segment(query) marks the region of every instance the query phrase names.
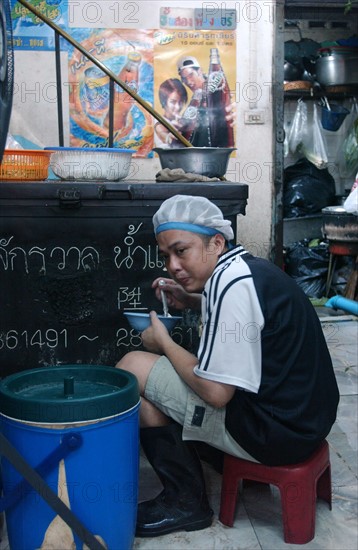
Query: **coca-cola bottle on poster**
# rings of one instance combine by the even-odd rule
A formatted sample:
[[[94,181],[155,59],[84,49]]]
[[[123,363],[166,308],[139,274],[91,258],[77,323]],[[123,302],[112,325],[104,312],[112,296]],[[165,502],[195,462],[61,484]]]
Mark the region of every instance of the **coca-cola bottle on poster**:
[[[207,80],[203,84],[202,93],[202,97],[198,111],[197,122],[190,140],[193,146],[198,147],[211,147],[212,145],[210,129],[209,116],[207,95]]]
[[[191,101],[185,110],[179,122],[182,135],[194,146],[199,147],[207,147],[211,146],[208,109],[207,104],[207,86],[205,81],[203,87],[194,91]]]
[[[208,76],[208,103],[211,143],[213,147],[234,147],[234,133],[232,128],[226,118],[227,113],[225,108],[231,104],[231,99],[229,86],[225,74],[221,65],[219,53],[217,48],[210,49],[210,62]]]
[[[199,109],[201,103],[202,97],[202,89],[197,89],[193,94],[189,104],[186,108],[182,116],[179,121],[181,132],[184,137],[190,142],[193,134],[193,133],[198,121],[198,117]]]

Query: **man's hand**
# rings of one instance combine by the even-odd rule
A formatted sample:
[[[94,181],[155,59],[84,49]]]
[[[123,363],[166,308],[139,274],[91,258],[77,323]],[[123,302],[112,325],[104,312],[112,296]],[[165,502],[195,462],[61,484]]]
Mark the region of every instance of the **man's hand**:
[[[156,296],[159,301],[161,301],[161,290],[166,293],[168,306],[180,310],[187,308],[200,309],[201,305],[201,294],[192,294],[185,291],[183,287],[171,279],[165,278],[158,278],[153,281],[152,286],[155,290]]]
[[[165,341],[171,338],[164,324],[158,319],[157,315],[154,311],[150,311],[151,324],[141,335],[142,341],[145,348],[152,353],[163,354]]]

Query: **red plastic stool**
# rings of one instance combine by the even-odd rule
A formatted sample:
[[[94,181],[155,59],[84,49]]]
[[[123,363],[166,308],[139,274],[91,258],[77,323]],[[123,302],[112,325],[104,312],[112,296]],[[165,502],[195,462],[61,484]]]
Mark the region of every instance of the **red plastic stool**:
[[[283,520],[284,539],[285,543],[305,544],[314,538],[315,528],[316,496],[328,502],[330,510],[332,509],[331,492],[331,473],[328,442],[324,441],[311,457],[304,462],[285,466],[268,466],[252,462],[225,454],[221,494],[221,501],[219,519],[224,525],[233,526],[239,483],[242,478],[276,485],[280,490]]]

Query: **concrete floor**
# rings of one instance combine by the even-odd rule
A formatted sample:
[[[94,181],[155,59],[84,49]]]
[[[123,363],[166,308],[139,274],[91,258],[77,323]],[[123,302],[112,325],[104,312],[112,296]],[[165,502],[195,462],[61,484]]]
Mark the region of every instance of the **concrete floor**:
[[[331,512],[326,502],[317,501],[315,538],[310,542],[301,546],[308,549],[323,550],[358,550],[358,479],[357,438],[358,412],[357,408],[358,378],[358,318],[351,316],[332,312],[327,308],[317,308],[318,312],[333,360],[341,397],[336,421],[328,438],[330,449],[332,472],[333,507]],[[133,549],[142,550],[179,550],[183,549],[198,550],[274,550],[298,548],[298,545],[284,543],[283,537],[280,495],[274,486],[247,486],[241,495],[233,528],[224,527],[218,519],[221,483],[221,476],[210,467],[204,464],[208,495],[216,516],[211,527],[205,530],[190,533],[180,532],[156,538],[142,539],[136,538]],[[150,498],[160,491],[160,484],[148,463],[142,457],[140,475],[140,500]],[[0,550],[9,550],[6,534],[3,533]],[[36,550],[28,548],[20,550]]]

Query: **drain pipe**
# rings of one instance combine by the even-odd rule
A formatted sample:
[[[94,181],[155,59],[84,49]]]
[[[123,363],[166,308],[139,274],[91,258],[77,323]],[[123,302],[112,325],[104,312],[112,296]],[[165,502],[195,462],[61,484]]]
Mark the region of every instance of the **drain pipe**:
[[[324,307],[329,307],[335,309],[341,309],[358,316],[358,302],[355,301],[350,299],[344,298],[346,297],[336,295],[328,300],[324,305],[326,306]]]

